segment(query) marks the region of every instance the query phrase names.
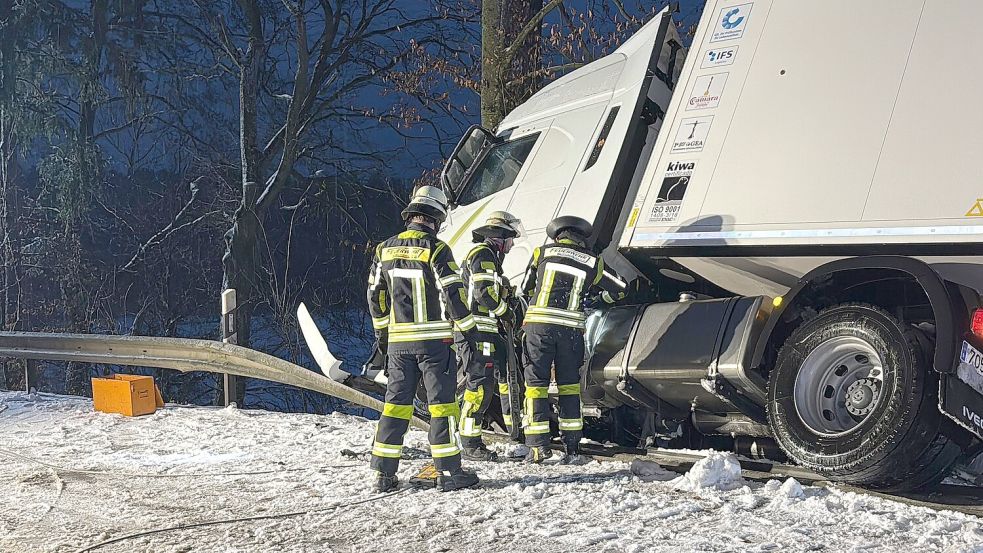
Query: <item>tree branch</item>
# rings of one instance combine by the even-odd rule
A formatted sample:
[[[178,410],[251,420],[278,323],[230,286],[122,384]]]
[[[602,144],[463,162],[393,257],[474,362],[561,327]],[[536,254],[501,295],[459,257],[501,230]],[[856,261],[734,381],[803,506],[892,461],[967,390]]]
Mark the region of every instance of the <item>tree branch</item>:
[[[547,4],[524,25],[517,34],[511,45],[504,49],[504,53],[502,63],[502,67],[508,67],[511,63],[517,53],[533,31],[540,27],[546,16],[562,3],[562,0],[549,0],[551,1]]]
[[[187,213],[195,203],[200,191],[198,184],[205,177],[199,177],[190,183],[191,196],[185,204],[170,223],[152,236],[145,242],[139,246],[136,252],[126,264],[117,270],[117,273],[128,272],[133,272],[137,264],[141,262],[149,249],[158,245],[178,231],[189,226],[196,224],[209,216],[211,214],[205,214],[190,222],[183,222]]]

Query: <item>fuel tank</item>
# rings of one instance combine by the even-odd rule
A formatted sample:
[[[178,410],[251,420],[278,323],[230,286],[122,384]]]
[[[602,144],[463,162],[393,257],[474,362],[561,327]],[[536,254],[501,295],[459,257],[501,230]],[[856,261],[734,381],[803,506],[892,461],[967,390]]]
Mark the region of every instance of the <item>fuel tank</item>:
[[[584,377],[584,401],[586,405],[603,410],[625,405],[660,413],[663,417],[706,421],[708,413],[722,418],[719,425],[697,425],[712,430],[729,420],[738,418],[761,422],[766,395],[764,378],[748,368],[757,339],[770,313],[771,300],[765,296],[739,297],[618,307],[596,312],[589,317],[587,330],[588,370]]]

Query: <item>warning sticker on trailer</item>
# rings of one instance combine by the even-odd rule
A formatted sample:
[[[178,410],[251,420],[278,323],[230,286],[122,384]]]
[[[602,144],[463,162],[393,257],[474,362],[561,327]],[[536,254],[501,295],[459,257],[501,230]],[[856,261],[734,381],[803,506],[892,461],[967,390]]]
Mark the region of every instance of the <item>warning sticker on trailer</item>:
[[[675,161],[668,164],[660,190],[649,217],[649,222],[675,222],[678,218],[683,198],[697,163],[690,161]]]
[[[634,202],[627,224],[628,228],[633,228],[636,224],[644,203],[642,199],[639,199]]]
[[[965,215],[965,217],[983,217],[983,199],[977,199],[975,203]]]

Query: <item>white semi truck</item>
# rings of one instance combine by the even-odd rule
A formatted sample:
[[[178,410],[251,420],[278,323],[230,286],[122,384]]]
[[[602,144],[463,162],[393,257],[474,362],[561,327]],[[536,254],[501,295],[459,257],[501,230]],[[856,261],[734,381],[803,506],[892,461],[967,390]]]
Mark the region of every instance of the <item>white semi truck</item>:
[[[786,0],[708,0],[690,48],[684,48],[668,11],[658,15],[615,52],[553,82],[508,115],[495,131],[472,127],[447,163],[441,180],[454,205],[443,236],[460,259],[470,247],[470,232],[490,210],[506,209],[520,217],[527,231],[505,262],[506,273],[518,279],[533,248],[545,242],[545,225],[557,215],[579,215],[594,223],[593,245],[622,273],[635,279],[631,304],[594,313],[587,332],[589,355],[582,381],[585,409],[594,438],[632,444],[656,441],[673,445],[738,447],[750,455],[777,446],[794,461],[832,478],[889,490],[913,489],[939,481],[959,456],[978,451],[983,430],[983,256],[983,78],[971,60],[983,47],[983,3],[973,0],[889,0],[806,2]]]

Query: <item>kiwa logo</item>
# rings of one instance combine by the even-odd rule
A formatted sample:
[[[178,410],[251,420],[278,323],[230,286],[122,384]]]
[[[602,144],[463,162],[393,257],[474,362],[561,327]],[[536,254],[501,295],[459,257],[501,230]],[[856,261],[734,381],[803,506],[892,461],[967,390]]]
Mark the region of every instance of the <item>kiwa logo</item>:
[[[687,172],[691,172],[695,169],[696,163],[694,162],[670,162],[667,168],[667,174],[673,174],[685,171]]]

